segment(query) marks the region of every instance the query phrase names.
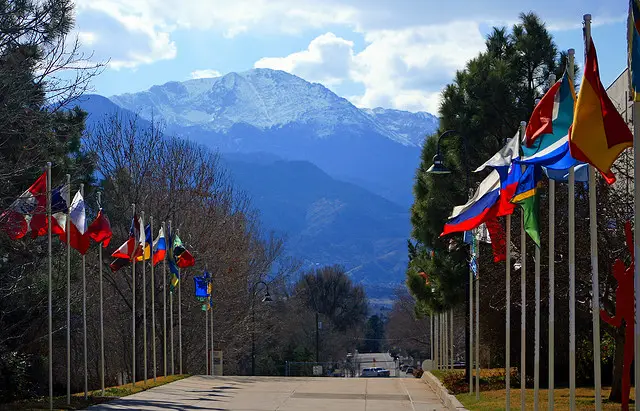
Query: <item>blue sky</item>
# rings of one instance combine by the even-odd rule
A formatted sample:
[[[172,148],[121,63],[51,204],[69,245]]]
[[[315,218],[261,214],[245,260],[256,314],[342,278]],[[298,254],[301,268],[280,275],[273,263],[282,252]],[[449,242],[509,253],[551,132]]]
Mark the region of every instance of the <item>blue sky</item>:
[[[257,67],[281,69],[322,84],[361,107],[380,107],[437,112],[440,91],[452,78],[455,72],[484,47],[484,38],[493,26],[511,25],[517,21],[519,12],[536,11],[548,25],[560,49],[575,48],[578,64],[583,60],[581,23],[584,12],[593,14],[593,35],[598,51],[602,81],[607,85],[619,75],[626,65],[626,22],[627,2],[622,0],[393,0],[141,0],[77,0],[77,31],[84,51],[103,61],[109,60],[109,67],[92,83],[96,92],[107,96],[144,90],[155,84],[244,71]]]

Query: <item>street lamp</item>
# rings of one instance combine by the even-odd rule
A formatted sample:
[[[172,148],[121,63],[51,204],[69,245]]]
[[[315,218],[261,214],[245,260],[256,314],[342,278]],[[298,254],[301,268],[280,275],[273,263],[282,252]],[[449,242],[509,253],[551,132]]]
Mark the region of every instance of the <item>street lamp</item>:
[[[465,335],[466,359],[465,370],[470,381],[470,391],[472,386],[471,375],[471,362],[472,356],[470,346],[472,321],[473,321],[471,301],[472,299],[472,290],[471,286],[473,279],[473,274],[469,268],[469,280],[466,285],[468,293],[467,306],[467,311],[469,314],[469,322],[465,325],[466,331]],[[447,130],[439,136],[437,142],[436,153],[433,159],[433,164],[426,172],[430,174],[439,175],[449,174],[452,172],[445,165],[440,149],[440,144],[442,139],[455,133],[455,130]],[[465,165],[466,182],[465,180],[466,189],[469,199],[471,196],[470,185],[469,166],[466,139],[463,135],[460,135],[463,141],[463,158]],[[469,252],[471,259],[471,246]]]
[[[251,355],[252,365],[252,376],[255,376],[255,299],[257,287],[262,284],[265,288],[265,295],[262,300],[262,304],[274,301],[270,295],[268,285],[262,280],[255,283],[252,288],[252,351]]]

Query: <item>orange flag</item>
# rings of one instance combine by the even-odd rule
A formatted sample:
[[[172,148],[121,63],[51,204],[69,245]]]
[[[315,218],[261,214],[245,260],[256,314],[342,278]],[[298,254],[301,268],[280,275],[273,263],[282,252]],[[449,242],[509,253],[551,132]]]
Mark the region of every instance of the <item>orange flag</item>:
[[[611,167],[622,151],[633,145],[633,135],[609,98],[600,80],[596,50],[593,41],[591,40],[585,65],[584,74],[575,109],[573,124],[569,131],[569,141],[571,156],[576,159],[591,164],[603,174],[609,183],[615,181],[611,172]]]

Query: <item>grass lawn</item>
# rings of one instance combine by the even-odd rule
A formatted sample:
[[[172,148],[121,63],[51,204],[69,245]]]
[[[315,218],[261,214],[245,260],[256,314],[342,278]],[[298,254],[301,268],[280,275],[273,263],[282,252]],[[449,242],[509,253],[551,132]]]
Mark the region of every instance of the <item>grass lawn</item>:
[[[170,383],[190,376],[185,374],[163,377],[157,377],[155,384],[152,379],[147,380],[147,385],[142,381],[137,382],[135,387],[131,383],[119,386],[105,388],[104,396],[100,390],[89,391],[87,400],[84,397],[84,393],[72,394],[71,406],[67,405],[67,400],[66,395],[57,397],[54,397],[54,410],[70,410],[83,409],[89,406],[107,402],[117,398],[127,396],[133,394],[158,386]],[[0,410],[49,410],[49,397],[29,400],[24,400],[8,404],[0,404]]]
[[[467,409],[476,411],[505,410],[506,389],[501,390],[481,391],[480,400],[476,401],[475,396],[468,393],[455,395]],[[594,408],[594,390],[590,388],[576,388],[576,406],[578,410]],[[554,410],[569,410],[569,388],[554,389]],[[609,403],[607,400],[610,390],[607,386],[602,388],[603,410],[620,410],[621,406],[619,403]],[[520,410],[520,389],[511,388],[511,408]],[[533,410],[533,389],[526,389],[526,410]],[[547,390],[540,389],[540,409],[547,409]],[[632,386],[631,393],[632,400],[634,395]],[[632,402],[630,409],[635,409]]]

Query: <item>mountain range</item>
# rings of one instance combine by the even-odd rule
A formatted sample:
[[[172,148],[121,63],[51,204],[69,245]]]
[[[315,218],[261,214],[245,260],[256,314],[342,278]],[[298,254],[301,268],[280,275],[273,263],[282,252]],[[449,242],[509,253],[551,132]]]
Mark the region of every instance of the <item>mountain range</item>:
[[[419,161],[420,149],[426,135],[432,134],[438,128],[438,119],[430,114],[387,109],[360,109],[320,84],[311,83],[285,72],[267,69],[256,69],[241,73],[230,73],[220,77],[166,83],[142,92],[108,97],[87,94],[78,104],[89,113],[88,126],[114,111],[164,122],[168,133],[200,143],[220,151],[237,185],[251,195],[254,205],[260,210],[265,227],[286,235],[288,252],[311,266],[337,263],[345,266],[354,280],[365,285],[370,296],[389,296],[394,287],[403,281],[406,267],[406,242],[410,229],[409,214],[414,174]]]

